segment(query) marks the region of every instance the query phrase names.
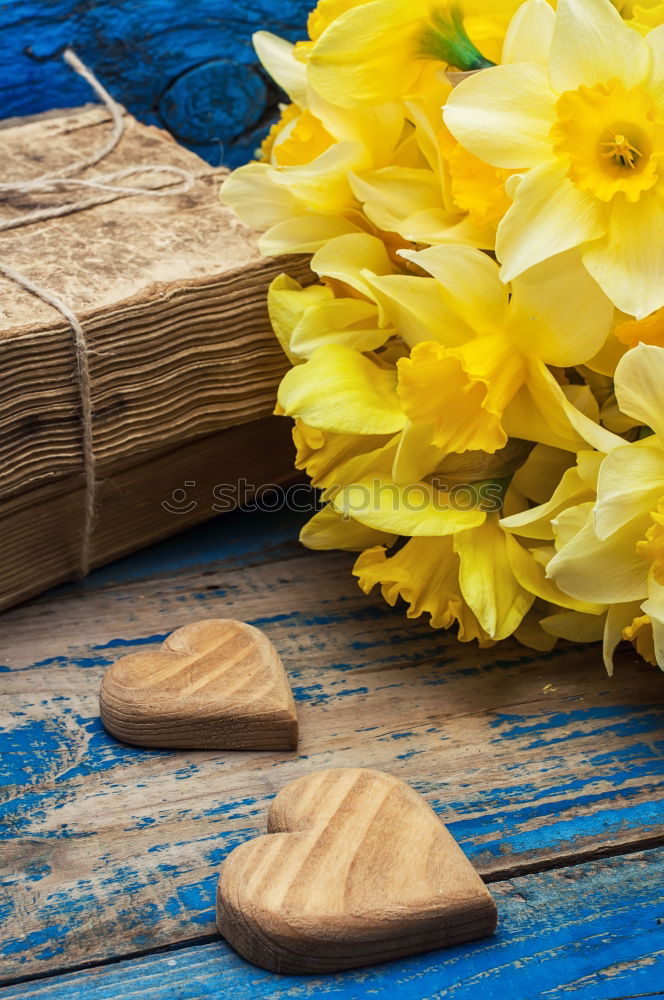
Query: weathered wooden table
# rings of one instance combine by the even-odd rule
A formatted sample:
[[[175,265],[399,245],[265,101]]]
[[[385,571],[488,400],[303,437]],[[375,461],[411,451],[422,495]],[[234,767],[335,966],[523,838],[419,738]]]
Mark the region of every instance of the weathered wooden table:
[[[664,676],[628,652],[620,657],[614,679],[607,679],[596,648],[570,646],[543,657],[512,643],[481,652],[362,595],[349,575],[351,555],[308,553],[296,544],[297,516],[238,512],[92,575],[85,584],[62,589],[1,616],[2,763],[2,976],[1,998],[198,998],[206,997],[487,998],[559,1000],[572,994],[595,1000],[664,995],[663,774]],[[311,770],[333,765],[368,765],[399,775],[425,795],[490,885],[499,909],[499,928],[494,938],[394,963],[322,978],[275,976],[244,963],[214,932],[214,893],[219,865],[231,847],[263,830],[268,801],[286,782]],[[155,644],[178,625],[203,617],[238,617],[264,628],[281,652],[295,689],[301,723],[301,745],[295,753],[155,752],[119,745],[100,726],[97,695],[103,669],[119,655]]]

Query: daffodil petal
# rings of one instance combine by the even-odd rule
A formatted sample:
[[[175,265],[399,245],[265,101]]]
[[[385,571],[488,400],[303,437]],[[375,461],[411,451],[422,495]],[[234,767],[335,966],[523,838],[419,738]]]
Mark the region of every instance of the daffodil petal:
[[[527,0],[517,10],[509,25],[503,44],[501,64],[518,63],[537,63],[547,67],[555,23],[555,12],[546,0]]]
[[[284,167],[268,166],[269,178],[277,189],[296,190],[301,207],[299,211],[291,214],[301,214],[303,208],[311,212],[332,215],[345,212],[354,206],[354,199],[348,183],[348,174],[350,170],[361,169],[365,164],[367,153],[362,144],[355,142],[340,142],[332,145],[309,163]]]
[[[664,670],[664,586],[652,580],[648,599],[642,606],[642,611],[650,617],[652,626],[656,660],[660,668]]]
[[[525,461],[515,472],[512,482],[521,494],[538,504],[546,503],[559,483],[566,470],[574,466],[574,457],[567,451],[539,444],[532,449]]]
[[[633,203],[622,197],[615,197],[610,207],[607,238],[583,251],[583,262],[598,283],[620,310],[641,319],[664,305],[664,197],[656,192],[641,195],[637,203]]]
[[[417,482],[433,471],[440,462],[444,454],[443,450],[431,444],[435,431],[432,425],[419,423],[415,424],[407,420],[401,435],[392,470],[392,477],[397,484],[404,484]]]
[[[551,402],[557,398],[569,424],[583,440],[599,451],[607,453],[624,442],[621,438],[607,430],[572,403],[551,373],[544,365],[539,365],[538,369],[540,377],[539,382],[542,398],[546,395],[547,386]],[[596,408],[594,398],[587,387],[568,386],[566,390],[571,391],[581,387]]]
[[[628,87],[637,85],[643,80],[649,69],[649,53],[644,39],[633,29],[628,26],[610,0],[558,0],[556,20],[549,62],[552,87],[558,92],[573,90],[582,85],[588,86],[618,78]]]
[[[332,240],[343,235],[358,233],[359,229],[353,222],[343,216],[322,215],[313,213],[302,215],[303,205],[298,205],[294,210],[294,215],[274,224],[260,236],[258,243],[259,249],[264,256],[275,256],[283,254],[312,254]],[[275,196],[277,200],[282,189],[279,189]]]
[[[296,449],[295,468],[307,471],[313,486],[328,489],[338,487],[339,483],[352,480],[369,469],[373,471],[384,467],[385,472],[389,472],[396,448],[397,436],[383,435],[356,435],[325,432],[307,425],[304,421],[296,419],[293,429],[293,439]],[[344,478],[345,470],[360,468],[360,473],[353,473],[348,480]]]
[[[363,275],[365,269],[380,275],[392,273],[393,267],[384,245],[377,237],[364,233],[358,233],[342,236],[329,242],[318,250],[311,260],[311,268],[317,274],[340,281],[364,295],[367,291],[367,285]]]
[[[404,102],[409,119],[414,123],[418,146],[432,172],[440,175],[443,159],[439,138],[440,122],[440,111],[439,107],[432,108],[430,102],[426,99],[422,101],[413,100]],[[445,77],[445,99],[453,89]]]
[[[553,539],[554,535],[552,525],[553,518],[566,508],[583,503],[593,498],[593,492],[581,482],[576,467],[567,469],[552,496],[548,502],[502,519],[501,524],[506,531],[532,538],[544,540]]]
[[[503,281],[508,282],[541,261],[603,236],[607,225],[607,208],[592,195],[581,191],[567,178],[564,165],[556,161],[549,161],[528,172],[517,187],[513,204],[499,224],[496,240],[496,254],[502,265],[501,277]]]
[[[462,641],[478,640],[485,645],[487,637],[461,596],[459,585],[459,560],[453,550],[449,537],[436,538],[412,538],[392,555],[387,556],[384,547],[375,547],[364,552],[357,559],[353,571],[363,592],[368,594],[378,583],[385,601],[393,607],[400,596],[408,605],[407,617],[411,619],[429,613],[431,626],[435,628],[447,628],[459,621],[458,638]]]
[[[315,285],[304,288],[297,282],[286,274],[280,274],[272,282],[268,290],[268,311],[272,328],[291,363],[297,364],[305,355],[291,344],[292,334],[308,309],[314,306],[333,299],[333,294],[330,289],[323,286]]]
[[[578,526],[576,511],[584,513],[584,522],[578,530],[574,530],[548,565],[547,573],[565,593],[582,600],[611,604],[636,600],[647,596],[647,566],[636,550],[636,545],[646,532],[647,515],[620,527],[606,540],[599,539],[595,533],[592,504],[584,504],[579,508],[573,508],[560,514],[555,522],[560,537],[567,536],[569,529],[566,523],[572,517],[574,529]]]
[[[347,485],[331,493],[331,502],[337,511],[370,527],[396,534],[417,537],[445,536],[463,530],[476,527],[484,522],[486,514],[478,509],[466,510],[456,510],[448,494],[443,493],[422,482],[400,485],[379,476],[369,476],[364,479]]]
[[[303,108],[307,107],[307,88],[306,68],[304,64],[295,58],[293,45],[287,41],[267,31],[257,31],[252,37],[254,48],[260,61],[271,77],[286,93],[291,101]]]
[[[308,361],[291,369],[284,377],[278,390],[278,402],[286,415],[301,418],[310,426],[333,432],[365,434],[394,433],[402,427],[405,420],[396,392],[396,372],[380,368],[367,358],[348,347],[340,345],[330,345],[319,348]]]
[[[639,614],[640,610],[638,601],[628,603],[614,604],[609,607],[603,632],[603,659],[608,675],[612,677],[614,668],[613,659],[615,650],[622,639],[624,629],[631,624],[635,616]]]
[[[661,111],[664,110],[664,24],[659,25],[646,35],[646,42],[651,52],[652,65],[651,68],[651,91]]]
[[[511,535],[507,535],[505,539],[507,556],[513,573],[518,582],[525,590],[548,603],[569,609],[598,615],[603,609],[601,605],[576,599],[565,594],[559,588],[545,573],[545,568],[533,558],[531,552]]]
[[[512,296],[509,313],[509,323],[514,339],[525,353],[536,355],[549,365],[564,367],[582,364],[598,352],[603,345],[611,329],[614,313],[613,304],[582,265],[577,252],[572,251],[554,256],[523,272],[512,281]]]
[[[596,493],[598,484],[601,465],[604,458],[601,452],[586,450],[577,453],[576,462],[580,480]]]
[[[308,98],[310,109],[322,123],[327,132],[340,141],[347,141],[361,144],[367,155],[367,166],[379,167],[393,160],[395,149],[403,130],[404,120],[404,109],[400,102],[396,101],[374,107],[368,107],[348,109],[335,102],[326,101],[314,90],[310,89]]]
[[[309,56],[309,78],[314,89],[329,101],[347,107],[354,107],[364,104],[380,104],[399,96],[415,78],[419,69],[418,61],[412,57],[410,37],[427,7],[419,0],[393,0],[388,4],[377,2],[363,3],[347,11],[333,21],[315,42]]]
[[[449,307],[444,298],[439,283],[432,279],[410,275],[391,275],[379,276],[366,272],[363,276],[372,295],[381,309],[381,322],[393,326],[411,348],[421,341],[436,340],[447,345],[457,345],[472,337],[473,331],[457,313]]]
[[[549,87],[546,69],[538,64],[520,63],[511,65],[491,67],[475,74],[466,79],[453,90],[444,109],[444,121],[450,131],[461,144],[481,159],[494,166],[515,169],[538,166],[551,158],[550,130],[555,117],[555,96]]]
[[[273,168],[267,163],[250,163],[233,171],[222,184],[219,197],[223,203],[233,208],[242,221],[258,231],[262,231],[282,221],[303,214],[304,208],[297,198],[286,188],[275,187],[273,180]]]
[[[533,440],[556,448],[577,451],[589,444],[600,451],[607,452],[616,446],[624,443],[622,439],[602,427],[573,404],[546,366],[538,359],[531,359],[527,382],[519,391],[505,411],[503,418],[503,425],[508,436]],[[596,409],[596,404],[588,389],[584,387],[586,394]],[[568,391],[578,388],[570,385]]]
[[[404,411],[413,422],[427,424],[434,428],[432,443],[446,452],[485,451],[492,454],[507,445],[507,437],[501,422],[502,414],[523,382],[526,370],[520,355],[513,350],[509,340],[500,334],[471,339],[461,347],[450,349],[434,341],[425,342],[415,346],[409,357],[398,360],[398,391]]]
[[[489,517],[482,526],[471,531],[462,531],[455,535],[453,540],[454,548],[460,559],[460,583],[463,596],[482,627],[492,639],[499,640],[512,634],[533,604],[535,597],[524,589],[514,576],[507,552],[507,537],[494,517]]]
[[[664,625],[658,620],[651,618],[652,638],[652,642],[654,649],[655,658],[660,670],[664,670]]]
[[[627,445],[615,448],[604,460],[600,470],[598,486],[598,500],[595,507],[595,533],[603,540],[642,511],[656,509],[659,498],[664,495],[664,449],[646,445]]]
[[[640,344],[623,356],[616,369],[615,378],[615,388],[617,400],[621,410],[626,414],[652,429],[664,447],[664,349],[656,346]]]
[[[593,503],[589,501],[565,509],[554,519],[553,524],[557,547],[559,551],[576,537],[579,533],[593,518]]]
[[[531,608],[515,631],[514,636],[522,645],[540,652],[548,652],[554,648],[557,641],[557,637],[547,633],[543,630],[540,624],[540,617],[535,608]]]
[[[542,618],[540,624],[542,628],[553,636],[573,642],[596,642],[602,639],[604,633],[605,615],[594,615],[573,611],[564,611]]]
[[[371,475],[381,478],[389,478],[398,446],[400,435],[397,434],[371,450],[367,450],[346,458],[344,462],[340,463],[335,470],[334,484],[329,490],[329,499],[333,497],[343,485],[356,482],[362,480]]]
[[[347,551],[360,551],[374,545],[391,544],[394,540],[394,536],[365,526],[351,519],[344,519],[333,507],[328,504],[315,514],[302,528],[299,537],[302,544],[313,550],[326,550],[339,549]]]
[[[396,166],[388,166],[379,170],[360,175],[349,174],[349,181],[356,198],[362,203],[367,217],[381,230],[394,232],[400,231],[403,221],[415,213],[426,209],[443,207],[440,184],[436,176],[431,170]]]
[[[439,282],[440,293],[446,304],[471,329],[477,334],[495,332],[502,329],[508,301],[508,290],[500,280],[498,268],[488,255],[472,247],[452,244],[433,247],[420,251],[400,250],[400,255],[423,269]]]
[[[358,299],[340,298],[333,298],[328,301],[323,301],[307,309],[294,329],[290,341],[290,348],[301,358],[308,358],[320,347],[330,343],[344,344],[360,352],[372,351],[384,344],[395,332],[390,328],[378,326],[378,309],[373,303]]]
[[[460,217],[458,212],[450,212],[443,209],[430,208],[415,212],[400,222],[399,234],[407,241],[425,246],[447,244],[465,245],[486,250],[494,250],[496,228],[494,224],[477,224],[467,215]]]
[[[572,430],[564,419],[559,399],[547,394],[544,398],[538,393],[536,387],[527,382],[518,391],[504,412],[502,419],[503,428],[509,438],[520,438],[550,447],[571,452],[584,445],[582,438]],[[529,382],[535,381],[529,378]]]

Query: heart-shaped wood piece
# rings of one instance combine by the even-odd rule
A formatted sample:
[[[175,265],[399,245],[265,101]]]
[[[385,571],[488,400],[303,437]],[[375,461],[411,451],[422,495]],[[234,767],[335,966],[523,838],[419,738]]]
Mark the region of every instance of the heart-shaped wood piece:
[[[217,924],[221,933],[240,954],[262,968],[284,973],[331,972],[401,957],[486,936],[495,930],[497,916],[494,900],[456,842],[423,798],[400,779],[370,769],[339,768],[312,773],[286,786],[273,801],[268,816],[268,834],[236,847],[223,863],[217,890]]]
[[[104,675],[100,693],[100,715],[107,730],[121,740],[136,745],[166,748],[247,749],[287,749],[296,747],[298,735],[297,716],[290,686],[280,657],[270,640],[254,626],[231,620],[205,620],[187,625],[173,632],[157,651],[131,654],[114,663]]]

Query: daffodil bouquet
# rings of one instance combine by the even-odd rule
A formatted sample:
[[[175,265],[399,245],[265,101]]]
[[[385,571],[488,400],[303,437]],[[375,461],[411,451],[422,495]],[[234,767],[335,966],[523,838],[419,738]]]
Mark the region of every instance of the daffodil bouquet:
[[[353,571],[365,593],[378,585],[390,605],[403,598],[410,618],[428,614],[432,627],[456,627],[459,639],[487,645],[512,635],[534,649],[550,649],[558,638],[602,642],[608,670],[620,639],[631,640],[645,659],[664,668],[664,2],[593,0],[321,0],[308,21],[308,39],[293,46],[263,31],[254,37],[260,61],[290,99],[253,162],[230,175],[221,197],[257,230],[264,254],[308,254],[316,281],[303,287],[285,273],[268,290],[273,329],[292,365],[279,388],[277,412],[295,419],[296,464],[322,492],[323,506],[302,530],[302,541],[311,548],[359,551]]]

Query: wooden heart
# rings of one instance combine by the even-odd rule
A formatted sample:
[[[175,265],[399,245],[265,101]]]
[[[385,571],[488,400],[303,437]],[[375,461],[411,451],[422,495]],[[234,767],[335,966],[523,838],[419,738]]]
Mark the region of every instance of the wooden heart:
[[[222,865],[217,894],[217,924],[221,933],[240,954],[262,968],[284,973],[330,972],[391,959],[483,937],[495,931],[497,915],[494,900],[452,836],[419,794],[399,779],[377,771],[358,768],[336,768],[313,773],[286,786],[273,801],[268,816],[268,834],[235,848]]]
[[[103,678],[100,694],[100,712],[103,723],[111,734],[128,743],[162,748],[255,749],[288,749],[297,746],[298,724],[291,688],[279,656],[269,639],[254,626],[231,620],[205,620],[182,627],[169,636],[158,650],[133,654],[122,658],[110,667]]]

